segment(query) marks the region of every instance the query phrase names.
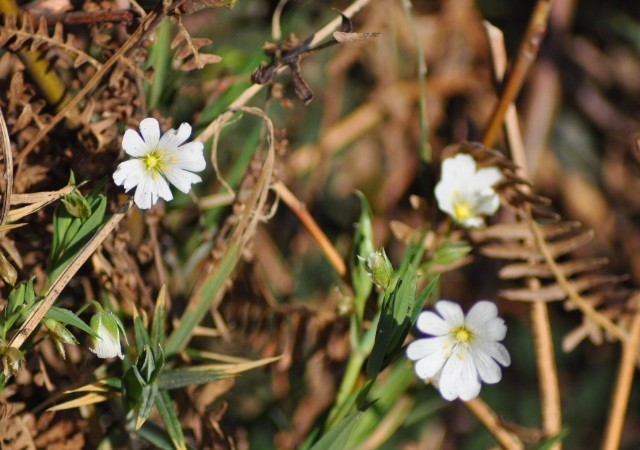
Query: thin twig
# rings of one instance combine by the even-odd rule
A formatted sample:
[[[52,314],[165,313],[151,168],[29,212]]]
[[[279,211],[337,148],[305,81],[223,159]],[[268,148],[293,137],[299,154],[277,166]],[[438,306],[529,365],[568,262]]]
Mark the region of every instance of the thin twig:
[[[320,227],[310,214],[303,203],[295,197],[295,195],[280,181],[274,184],[272,188],[279,196],[282,201],[291,209],[309,232],[321,249],[336,272],[342,277],[346,274],[346,266],[342,258]]]
[[[502,126],[505,114],[510,104],[512,104],[520,91],[524,80],[532,63],[536,58],[542,39],[546,33],[548,20],[552,4],[552,0],[538,0],[535,8],[533,12],[525,35],[521,43],[517,58],[514,64],[498,103],[495,108],[488,126],[482,141],[484,145],[491,147],[495,141]]]
[[[272,18],[272,37],[276,43],[282,39],[281,18],[282,12],[284,8],[288,2],[288,0],[280,0],[274,11]]]
[[[620,366],[608,422],[602,447],[603,450],[615,450],[619,449],[626,411],[628,406],[629,397],[636,368],[638,353],[640,346],[640,294],[636,294],[634,299],[631,303],[636,310],[631,327],[629,339],[625,342],[620,362]]]
[[[232,115],[240,108],[248,103],[265,85],[263,84],[254,83],[245,90],[221,115]],[[307,45],[308,48],[313,48],[329,36],[340,27],[343,19],[340,16],[330,22],[311,37]],[[354,15],[370,2],[370,0],[356,0],[342,12],[343,16],[350,18]],[[217,127],[217,121],[213,120],[199,135],[196,140],[201,142],[205,142],[215,134]],[[278,68],[278,73],[287,69],[285,66]]]
[[[504,428],[501,424],[499,419],[496,413],[492,411],[490,407],[483,401],[479,398],[474,399],[464,403],[469,409],[484,425],[502,446],[507,450],[523,450],[524,446],[520,441],[518,437]]]
[[[125,205],[121,206],[118,210],[93,237],[83,248],[76,257],[65,269],[52,284],[46,294],[44,299],[32,310],[28,318],[22,325],[17,333],[10,342],[10,346],[19,349],[29,336],[36,330],[47,311],[48,311],[66,286],[86,261],[102,243],[124,217],[132,205],[131,199]]]

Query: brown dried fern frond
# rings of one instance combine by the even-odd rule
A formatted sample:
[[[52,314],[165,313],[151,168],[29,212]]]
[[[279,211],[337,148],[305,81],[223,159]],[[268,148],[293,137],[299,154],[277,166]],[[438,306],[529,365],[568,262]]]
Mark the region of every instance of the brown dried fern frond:
[[[59,22],[55,23],[53,34],[49,35],[47,20],[42,16],[36,29],[30,17],[25,15],[19,21],[14,15],[10,14],[5,17],[4,25],[0,28],[0,47],[6,46],[13,51],[16,51],[27,48],[31,51],[39,50],[46,52],[54,48],[58,49],[57,55],[66,56],[70,61],[74,69],[88,63],[95,68],[100,68],[100,63],[82,50],[79,42],[73,34],[67,33],[65,38],[63,23]],[[12,41],[8,46],[9,41]]]
[[[203,38],[196,38],[192,37],[182,23],[180,15],[175,16],[178,27],[177,32],[170,45],[171,50],[177,50],[175,57],[175,62],[179,70],[188,71],[204,68],[206,65],[220,62],[222,58],[216,54],[203,53],[199,50],[203,47],[212,43],[211,39]]]
[[[503,280],[520,281],[523,286],[503,290],[499,293],[503,298],[514,301],[544,302],[565,301],[565,310],[579,309],[583,314],[583,324],[565,337],[564,350],[572,349],[588,336],[596,344],[603,342],[603,334],[624,341],[627,335],[626,324],[633,309],[629,303],[631,291],[621,284],[628,276],[615,276],[597,273],[608,261],[602,258],[574,258],[573,252],[589,243],[595,233],[578,222],[562,221],[559,215],[549,209],[550,200],[532,192],[532,184],[518,175],[518,167],[498,151],[487,148],[479,144],[464,143],[450,146],[443,152],[445,157],[462,152],[471,154],[480,166],[496,166],[503,172],[504,179],[496,188],[504,202],[514,211],[519,222],[508,224],[500,224],[471,232],[472,237],[480,246],[481,253],[492,258],[507,260],[508,264],[500,270],[499,275]]]

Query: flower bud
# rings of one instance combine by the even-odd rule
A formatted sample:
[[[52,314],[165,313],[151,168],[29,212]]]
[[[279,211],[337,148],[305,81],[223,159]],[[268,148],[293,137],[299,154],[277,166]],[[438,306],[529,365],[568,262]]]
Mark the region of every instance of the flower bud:
[[[364,267],[373,283],[384,289],[388,288],[391,282],[394,272],[393,267],[385,252],[384,247],[371,253],[366,260],[359,258],[364,261]]]
[[[0,359],[2,363],[2,369],[3,375],[7,378],[12,375],[16,374],[20,368],[24,360],[24,356],[22,352],[17,348],[9,346],[3,343],[0,343]]]
[[[104,359],[114,357],[124,358],[121,348],[120,337],[120,333],[122,325],[118,318],[113,313],[100,311],[92,317],[90,324],[91,328],[95,331],[98,336],[97,338],[92,338],[94,343],[94,348],[89,349],[100,358]]]
[[[43,322],[48,331],[55,345],[57,350],[64,359],[66,355],[64,344],[76,345],[78,342],[71,332],[61,323],[55,320],[46,317]]]

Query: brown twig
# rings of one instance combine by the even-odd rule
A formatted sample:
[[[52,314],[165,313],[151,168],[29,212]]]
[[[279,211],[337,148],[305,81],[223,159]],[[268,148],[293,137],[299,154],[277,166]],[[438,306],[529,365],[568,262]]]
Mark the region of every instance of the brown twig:
[[[472,400],[465,402],[465,404],[469,409],[484,425],[489,431],[504,448],[508,450],[523,450],[524,446],[520,441],[517,436],[507,430],[502,426],[496,413],[492,411],[490,407],[478,397]]]
[[[313,48],[329,36],[340,27],[344,16],[350,18],[368,4],[371,0],[356,0],[342,12],[342,16],[340,16],[330,22],[311,37],[307,45],[309,48]],[[265,85],[263,84],[254,83],[245,90],[221,115],[233,115],[240,108],[248,103]],[[205,142],[215,134],[217,127],[217,121],[213,120],[199,135],[196,140],[201,142]],[[278,73],[285,70],[285,66],[278,68]]]
[[[317,223],[309,213],[305,206],[282,182],[278,181],[271,188],[277,193],[280,198],[294,213],[309,232],[321,249],[336,272],[342,277],[346,274],[346,266],[342,258]]]
[[[508,108],[514,101],[520,91],[524,80],[532,63],[535,59],[538,53],[541,42],[547,30],[547,24],[552,4],[552,0],[538,0],[535,8],[533,12],[525,35],[521,43],[517,58],[513,66],[501,95],[499,101],[494,110],[490,121],[483,138],[483,144],[489,147],[493,145],[502,126],[505,114]]]
[[[636,294],[634,299],[631,303],[636,310],[632,323],[629,338],[624,344],[612,405],[610,410],[608,423],[606,429],[604,441],[602,447],[603,450],[617,450],[620,446],[621,437],[633,379],[636,368],[638,353],[640,346],[640,294]]]

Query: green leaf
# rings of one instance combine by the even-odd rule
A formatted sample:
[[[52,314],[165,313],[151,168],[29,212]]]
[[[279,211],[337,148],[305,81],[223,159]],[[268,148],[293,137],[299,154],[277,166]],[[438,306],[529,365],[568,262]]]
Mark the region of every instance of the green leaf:
[[[138,436],[152,444],[154,448],[162,450],[176,450],[167,432],[152,422],[146,422],[137,432]]]
[[[413,318],[426,299],[426,296],[419,296],[421,304],[416,301],[416,291],[418,279],[418,268],[424,252],[423,240],[424,236],[422,234],[419,239],[415,240],[407,246],[400,267],[396,273],[390,287],[385,296],[382,307],[380,319],[377,327],[375,342],[367,366],[367,375],[372,378],[385,368],[393,355],[398,351],[413,325]]]
[[[58,205],[55,211],[53,222],[54,232],[49,265],[48,278],[50,282],[56,279],[77,255],[95,232],[105,223],[105,214],[107,206],[107,200],[105,195],[101,193],[104,187],[104,183],[100,183],[86,198],[90,211],[89,217],[75,217],[67,211],[64,205]]]
[[[135,429],[137,430],[141,428],[150,416],[158,394],[158,386],[154,383],[143,388],[140,400],[135,410]]]
[[[354,289],[359,315],[363,312],[364,303],[369,296],[371,292],[373,284],[365,268],[365,262],[357,256],[359,256],[366,259],[374,250],[372,220],[372,212],[364,194],[357,190],[356,195],[360,198],[361,208],[360,217],[354,235],[354,251],[351,260],[351,268],[352,284]]]
[[[186,450],[186,443],[175,408],[167,391],[159,390],[156,396],[156,406],[168,433],[176,449],[181,450]]]
[[[150,348],[152,344],[149,336],[140,315],[136,312],[134,315],[134,331],[136,346],[138,354],[142,354],[145,348]]]
[[[348,444],[349,438],[353,429],[362,416],[363,411],[355,411],[355,412],[347,416],[339,422],[328,431],[322,437],[310,450],[337,450],[346,449]]]
[[[433,257],[431,263],[439,265],[449,265],[454,263],[468,255],[471,251],[473,247],[465,242],[445,242],[438,248]]]
[[[158,378],[158,384],[161,389],[174,389],[193,385],[206,383],[237,375],[250,370],[275,362],[282,357],[276,357],[264,358],[259,360],[233,364],[211,364],[164,371]]]
[[[71,311],[67,309],[59,307],[53,306],[45,313],[45,318],[48,318],[64,324],[74,326],[84,331],[90,335],[97,338],[98,336],[96,332],[88,325],[83,321],[75,314]]]
[[[168,295],[166,286],[164,284],[160,291],[156,302],[154,314],[152,322],[150,341],[156,346],[160,348],[164,348],[166,341],[166,300]]]

